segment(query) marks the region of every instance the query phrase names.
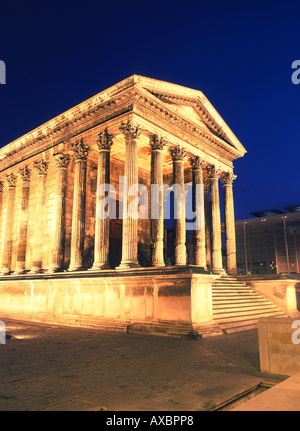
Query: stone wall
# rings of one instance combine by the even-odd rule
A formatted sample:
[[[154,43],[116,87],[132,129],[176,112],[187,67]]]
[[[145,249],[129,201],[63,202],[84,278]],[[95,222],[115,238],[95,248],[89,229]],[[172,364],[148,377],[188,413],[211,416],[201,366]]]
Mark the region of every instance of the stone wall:
[[[94,319],[94,322],[113,319],[125,323],[152,322],[168,322],[175,325],[179,323],[198,326],[203,324],[212,323],[212,305],[211,284],[216,277],[205,274],[194,274],[189,270],[181,270],[167,269],[155,271],[139,269],[128,274],[122,273],[108,272],[103,276],[91,275],[87,273],[65,274],[55,274],[51,276],[41,275],[29,278],[28,276],[8,277],[0,277],[0,315],[23,316],[27,319],[41,320],[55,323],[63,319],[68,320],[68,316],[72,319],[77,318],[84,322],[84,317]]]
[[[295,344],[295,341],[300,340],[300,336],[295,333],[300,327],[299,325],[293,329],[292,325],[295,319],[291,318],[279,318],[272,317],[268,318],[261,318],[258,323],[259,344],[260,366],[261,371],[274,374],[291,375],[300,372],[300,344]],[[294,332],[294,340],[291,338]],[[298,319],[300,324],[300,313]]]

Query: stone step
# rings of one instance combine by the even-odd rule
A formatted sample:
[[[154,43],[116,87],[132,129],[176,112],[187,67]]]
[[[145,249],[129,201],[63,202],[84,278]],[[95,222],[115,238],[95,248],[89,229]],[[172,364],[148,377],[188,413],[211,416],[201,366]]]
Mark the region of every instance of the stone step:
[[[243,305],[241,306],[237,305],[233,305],[226,307],[223,306],[219,307],[215,307],[215,309],[214,314],[218,314],[224,312],[228,313],[241,312],[245,312],[250,311],[254,309],[270,309],[277,310],[275,306],[271,304],[267,303],[263,304],[251,303],[253,304]]]
[[[233,300],[229,298],[225,297],[227,298],[214,298],[212,302],[214,307],[219,305],[222,306],[222,305],[226,306],[228,303],[229,305],[236,304],[240,304],[241,306],[246,305],[252,302],[261,303],[261,304],[266,303],[270,303],[265,299],[261,298],[253,299],[244,299],[240,298]]]
[[[252,308],[251,310],[245,311],[238,311],[234,310],[226,311],[222,311],[214,313],[214,320],[226,319],[234,317],[246,317],[263,314],[264,313],[277,313],[277,312],[276,308],[275,310],[271,308]]]
[[[246,322],[242,325],[238,326],[230,327],[223,329],[223,331],[226,335],[227,334],[244,331],[255,329],[257,328],[257,322],[252,324],[247,324]]]
[[[225,298],[232,299],[237,298],[235,299],[247,298],[252,299],[250,298],[256,299],[263,298],[258,294],[257,294],[249,292],[240,292],[236,293],[232,292],[227,293],[223,292],[220,293],[216,292],[212,292],[212,297],[213,299],[218,298]]]
[[[232,322],[241,322],[249,320],[257,320],[262,317],[269,317],[284,316],[284,313],[273,311],[266,312],[265,310],[265,312],[257,313],[251,313],[240,315],[233,316],[229,315],[220,316],[213,319],[220,325],[224,325],[225,323],[232,324]]]

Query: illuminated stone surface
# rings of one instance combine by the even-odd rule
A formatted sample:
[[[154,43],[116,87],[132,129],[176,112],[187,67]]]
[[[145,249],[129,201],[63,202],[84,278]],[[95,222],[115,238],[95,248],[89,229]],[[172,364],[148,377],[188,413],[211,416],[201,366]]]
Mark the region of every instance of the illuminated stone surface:
[[[58,317],[69,315],[114,318],[137,323],[148,322],[180,322],[186,325],[186,333],[193,329],[200,334],[210,332],[198,327],[204,323],[215,331],[212,300],[212,282],[227,270],[235,274],[236,262],[234,226],[233,195],[230,181],[233,177],[233,161],[246,153],[245,149],[206,98],[202,92],[165,82],[134,75],[72,108],[11,143],[0,149],[1,253],[0,308],[13,312],[42,313]],[[175,234],[173,255],[176,266],[163,272],[153,272],[166,265],[166,240],[163,217],[163,200],[160,194],[158,201],[158,218],[151,221],[151,198],[150,187],[152,183],[181,186],[182,192],[175,203],[182,208],[182,217],[174,221]],[[188,244],[186,231],[184,185],[209,183],[209,192],[205,192],[205,208],[196,208],[197,215],[201,213],[203,224],[194,234],[195,245]],[[111,201],[116,209],[117,219],[102,220],[103,210],[99,206],[98,186],[105,183],[112,185]],[[219,190],[220,176],[224,184],[227,257],[227,269],[222,260]],[[144,203],[137,202],[138,191],[129,192],[129,187],[136,184],[142,185],[147,192]],[[128,188],[123,194],[120,188],[120,178],[125,176]],[[123,220],[120,216],[122,208],[128,211],[129,216]],[[139,211],[140,217],[134,218],[134,208]]]

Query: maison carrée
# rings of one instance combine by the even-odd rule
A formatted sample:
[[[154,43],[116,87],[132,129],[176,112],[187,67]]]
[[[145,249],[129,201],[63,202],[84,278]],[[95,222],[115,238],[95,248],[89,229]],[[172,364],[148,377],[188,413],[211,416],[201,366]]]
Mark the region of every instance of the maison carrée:
[[[0,283],[0,315],[38,321],[84,325],[128,332],[142,331],[195,337],[222,333],[231,328],[256,323],[258,315],[279,315],[295,309],[292,280],[280,281],[286,295],[279,305],[273,297],[266,298],[263,291],[254,294],[253,288],[237,278],[235,226],[233,192],[234,182],[233,161],[247,153],[243,146],[201,91],[137,75],[133,75],[61,114],[0,149],[1,266]],[[173,196],[173,206],[180,209],[181,216],[168,221],[164,216],[165,201],[162,188],[154,195],[149,192],[153,185],[180,186],[182,192]],[[134,184],[142,185],[146,189],[149,208],[156,208],[156,217],[132,216],[122,217],[124,207],[140,206],[138,190],[131,192]],[[193,192],[193,209],[195,217],[202,220],[191,233],[187,229],[186,204],[184,189],[187,184],[203,195],[197,202],[197,193]],[[108,198],[116,210],[116,217],[102,216],[106,206],[98,204],[101,197],[97,191],[104,184],[112,186]],[[243,311],[232,313],[236,290],[244,290],[246,297]],[[224,208],[226,250],[222,257],[221,213]],[[126,178],[127,188],[120,189],[120,177]],[[221,204],[219,190],[222,186],[223,198]]]

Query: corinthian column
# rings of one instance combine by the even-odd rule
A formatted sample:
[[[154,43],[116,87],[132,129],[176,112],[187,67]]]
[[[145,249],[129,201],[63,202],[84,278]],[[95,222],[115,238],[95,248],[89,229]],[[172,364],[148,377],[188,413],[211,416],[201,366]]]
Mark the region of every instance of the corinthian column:
[[[169,149],[173,162],[173,177],[174,191],[173,195],[174,203],[174,221],[175,243],[175,265],[186,265],[187,261],[186,250],[186,215],[185,206],[184,173],[183,161],[185,156],[185,149],[179,146],[174,146]]]
[[[225,238],[226,242],[227,264],[227,270],[228,274],[234,275],[237,273],[236,252],[236,242],[235,225],[234,208],[233,193],[233,189],[232,185],[233,181],[236,177],[232,172],[227,173],[223,172],[221,177],[221,181],[223,185],[224,214],[225,216]]]
[[[206,248],[206,266],[211,269],[211,234],[210,221],[209,200],[209,181],[207,178],[204,182],[204,198],[205,218],[205,228]]]
[[[193,210],[195,214],[194,231],[195,259],[195,265],[196,265],[206,270],[206,266],[205,227],[204,195],[203,172],[204,161],[199,158],[201,157],[190,157],[190,163],[192,167],[193,173]]]
[[[63,253],[63,247],[65,228],[65,202],[66,186],[67,168],[70,162],[70,156],[67,154],[60,153],[54,156],[57,168],[56,177],[55,204],[54,221],[52,233],[51,244],[51,260],[49,268],[50,273],[59,271],[62,267]]]
[[[219,274],[224,272],[222,265],[222,252],[221,229],[220,211],[219,192],[219,187],[218,182],[220,173],[216,170],[215,166],[211,165],[208,169],[209,187],[210,206],[211,226],[211,231],[212,239],[211,237],[212,251],[212,267],[211,269],[213,273]]]
[[[113,143],[112,135],[108,134],[107,129],[106,129],[98,135],[97,142],[99,151],[98,160],[97,185],[96,206],[95,235],[94,261],[92,270],[100,270],[109,269],[109,244],[110,224],[110,220],[105,211],[105,207],[104,202],[108,202],[108,209],[109,205],[110,194],[109,190],[110,180],[110,150]],[[104,201],[105,190],[108,193]],[[104,189],[104,185],[107,185],[108,189]]]
[[[4,224],[4,239],[2,255],[2,268],[1,272],[4,276],[11,272],[11,264],[12,242],[12,231],[13,215],[15,196],[15,189],[17,177],[12,173],[6,176],[6,180],[8,184],[7,198],[6,203],[7,201],[6,218]]]
[[[153,134],[150,139],[151,153],[151,226],[152,248],[152,266],[161,267],[165,266],[164,257],[164,229],[163,206],[163,189],[162,191],[163,182],[162,150],[166,142],[164,139]]]
[[[30,172],[27,166],[19,170],[22,179],[21,202],[21,210],[19,230],[18,234],[17,249],[17,260],[16,265],[15,274],[21,274],[25,272],[26,253],[27,239],[28,213],[29,194],[30,178]]]
[[[127,181],[127,189],[124,194],[123,199],[123,219],[122,242],[122,258],[120,266],[116,269],[125,269],[134,268],[139,266],[137,255],[138,230],[137,207],[134,202],[138,202],[138,188],[133,188],[138,186],[138,139],[141,132],[141,128],[129,122],[125,123],[121,123],[120,129],[124,135],[126,148],[125,151],[125,164],[124,173],[125,181]]]
[[[71,246],[71,251],[69,271],[75,271],[83,269],[83,254],[84,246],[85,224],[85,209],[86,187],[86,175],[87,155],[90,147],[84,144],[82,139],[71,147],[75,156],[75,166],[74,187],[73,202],[72,223]]]
[[[34,167],[38,172],[37,185],[37,199],[35,215],[34,236],[33,244],[32,261],[31,269],[30,273],[37,273],[41,272],[42,268],[43,237],[44,217],[45,196],[46,186],[46,179],[48,164],[44,160],[38,161],[40,162],[35,162]]]

